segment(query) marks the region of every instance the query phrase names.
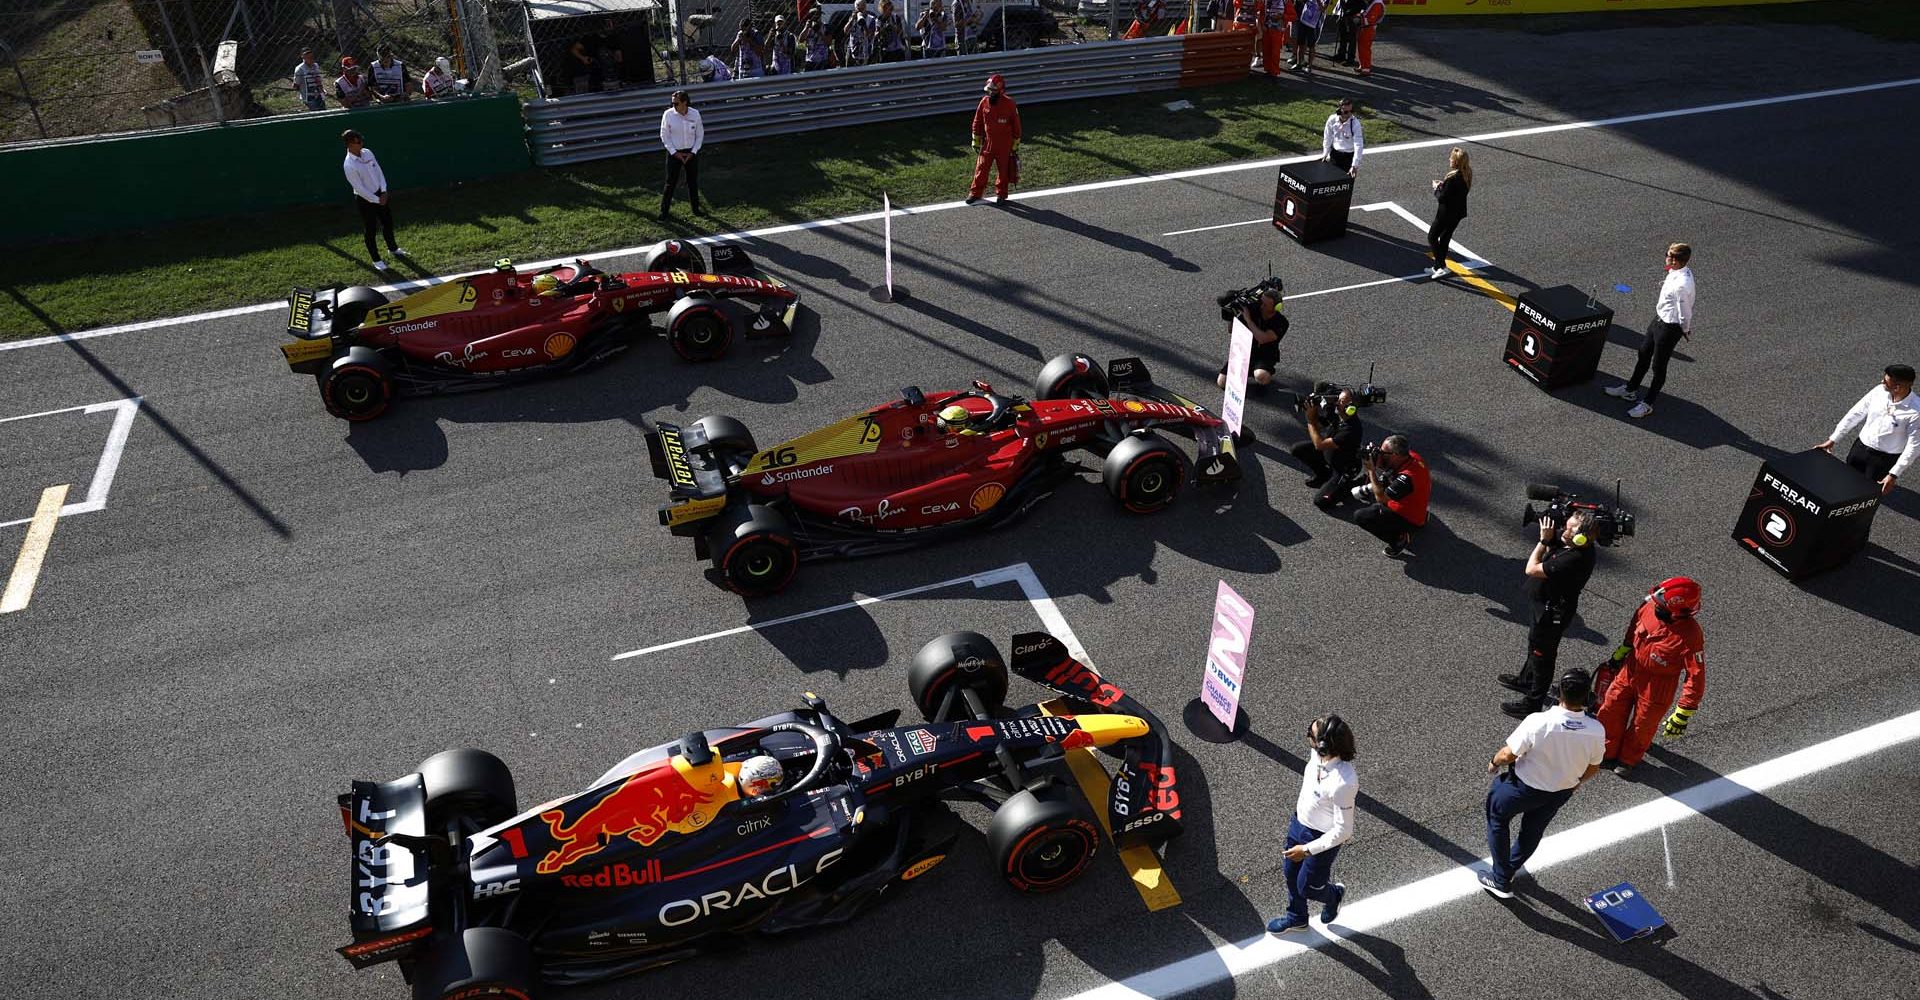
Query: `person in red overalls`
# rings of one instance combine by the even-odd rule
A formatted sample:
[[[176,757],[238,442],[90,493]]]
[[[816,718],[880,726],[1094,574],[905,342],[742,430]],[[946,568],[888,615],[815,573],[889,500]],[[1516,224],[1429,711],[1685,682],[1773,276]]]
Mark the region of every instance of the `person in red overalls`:
[[[1689,577],[1677,576],[1666,579],[1652,589],[1635,614],[1621,647],[1614,652],[1613,665],[1604,665],[1595,682],[1606,687],[1597,715],[1607,734],[1605,757],[1614,761],[1613,772],[1624,777],[1642,760],[1665,716],[1665,736],[1681,737],[1704,695],[1704,637],[1695,617],[1701,600],[1701,586]],[[1684,673],[1685,682],[1671,716],[1666,715]]]
[[[1158,24],[1165,15],[1166,0],[1140,0],[1137,9],[1136,17],[1122,36],[1123,39],[1136,39],[1146,37]]]
[[[1292,0],[1266,0],[1261,45],[1263,70],[1266,75],[1277,78],[1281,75],[1291,20],[1295,17],[1292,7]]]
[[[1386,15],[1384,0],[1372,0],[1360,13],[1357,37],[1358,75],[1368,76],[1372,75],[1372,44],[1379,25]]]
[[[996,203],[1006,203],[1009,184],[1017,178],[1016,158],[1021,136],[1020,118],[1015,102],[1005,94],[1005,83],[1001,74],[996,73],[989,76],[972,122],[972,143],[978,154],[976,167],[967,204],[977,203],[984,193],[990,166],[996,170]]]

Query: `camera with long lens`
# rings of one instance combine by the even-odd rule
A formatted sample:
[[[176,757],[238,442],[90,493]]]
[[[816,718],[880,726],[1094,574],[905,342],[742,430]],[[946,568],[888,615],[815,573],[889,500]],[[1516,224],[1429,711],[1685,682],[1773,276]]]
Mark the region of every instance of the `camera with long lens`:
[[[1570,515],[1576,511],[1585,511],[1592,516],[1589,527],[1593,541],[1602,546],[1610,546],[1622,537],[1632,537],[1635,533],[1635,516],[1624,510],[1620,503],[1620,481],[1616,480],[1615,500],[1612,505],[1578,500],[1576,496],[1551,485],[1531,484],[1526,488],[1529,501],[1546,501],[1546,507],[1537,510],[1531,502],[1524,508],[1522,527],[1536,526],[1542,518],[1550,519],[1555,535],[1563,531]]]
[[[1277,303],[1283,299],[1283,280],[1276,276],[1271,276],[1252,287],[1226,292],[1216,298],[1222,320],[1230,321],[1240,316],[1243,311],[1257,308],[1262,295],[1271,294]]]
[[[1366,381],[1358,386],[1345,386],[1329,381],[1315,382],[1312,392],[1305,395],[1295,395],[1294,408],[1304,421],[1311,409],[1320,424],[1327,425],[1339,419],[1338,398],[1342,392],[1350,392],[1356,407],[1368,407],[1386,401],[1387,392],[1373,383],[1374,366],[1370,364]]]

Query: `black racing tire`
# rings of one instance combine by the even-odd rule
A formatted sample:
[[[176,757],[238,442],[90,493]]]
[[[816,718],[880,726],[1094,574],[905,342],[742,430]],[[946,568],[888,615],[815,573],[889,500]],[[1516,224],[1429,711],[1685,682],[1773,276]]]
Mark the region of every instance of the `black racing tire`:
[[[666,240],[651,248],[644,259],[643,271],[658,272],[679,270],[691,273],[708,273],[706,262],[698,246],[684,240]]]
[[[722,304],[710,298],[689,295],[678,301],[668,312],[666,324],[668,338],[675,352],[684,360],[696,362],[715,360],[727,354],[734,332],[733,318]]]
[[[936,717],[948,691],[957,685],[977,692],[989,714],[997,712],[1004,704],[1009,684],[1009,674],[1005,661],[991,640],[976,631],[957,631],[944,634],[925,644],[915,655],[907,671],[910,695],[924,718],[931,722],[949,721]],[[964,702],[956,702],[960,712],[966,713]]]
[[[799,554],[788,520],[774,508],[758,504],[730,507],[720,515],[709,536],[709,547],[714,565],[729,589],[745,597],[767,596],[783,590],[791,581],[798,567]]]
[[[1040,400],[1087,398],[1105,399],[1110,396],[1110,388],[1105,374],[1097,362],[1084,355],[1069,353],[1053,357],[1042,369],[1035,382],[1034,398]]]
[[[1113,447],[1103,461],[1103,480],[1108,491],[1130,512],[1145,514],[1163,510],[1175,500],[1185,477],[1184,456],[1163,438],[1149,432],[1129,436]]]
[[[697,420],[689,427],[698,427],[705,433],[709,452],[731,477],[750,464],[758,449],[752,434],[741,421],[727,415],[708,415]]]
[[[365,286],[352,286],[336,294],[330,333],[337,337],[360,325],[371,310],[389,302],[388,296],[376,289]]]
[[[367,421],[379,417],[389,408],[393,395],[393,385],[389,366],[378,353],[364,347],[355,347],[334,359],[330,368],[319,376],[319,386],[325,408],[331,415],[353,422]]]
[[[1050,892],[1076,881],[1098,851],[1100,835],[1096,823],[1071,789],[1048,780],[1010,796],[994,813],[987,831],[988,848],[998,871],[1013,888],[1031,894]]]
[[[512,817],[518,811],[515,786],[509,767],[497,757],[483,750],[462,748],[442,752],[427,759],[419,767],[425,790],[425,809],[429,832],[440,832],[454,818],[465,818],[485,827]]]
[[[425,952],[416,965],[413,981],[413,997],[417,1000],[528,1000],[535,996],[536,968],[533,953],[528,940],[516,932],[496,927],[467,928],[460,936],[441,939]]]

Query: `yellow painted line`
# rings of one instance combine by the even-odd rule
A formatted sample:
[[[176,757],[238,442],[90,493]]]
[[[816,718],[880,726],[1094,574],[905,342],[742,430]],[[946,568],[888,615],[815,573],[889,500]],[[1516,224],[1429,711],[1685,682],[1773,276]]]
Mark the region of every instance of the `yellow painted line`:
[[[28,528],[26,537],[0,602],[0,614],[15,612],[24,609],[29,603],[53,533],[71,484],[45,488]]]
[[[1449,261],[1449,269],[1456,276],[1465,281],[1468,285],[1500,303],[1511,312],[1515,310],[1517,304],[1515,298],[1496,286],[1465,269],[1456,262]]]
[[[1177,906],[1183,901],[1153,850],[1143,845],[1135,845],[1118,850],[1120,861],[1150,912]],[[1076,748],[1064,752],[1068,768],[1081,788],[1102,828],[1112,837],[1107,806],[1111,782],[1105,770],[1090,749]],[[1054,701],[1039,706],[1044,714],[1055,714],[1060,702]]]

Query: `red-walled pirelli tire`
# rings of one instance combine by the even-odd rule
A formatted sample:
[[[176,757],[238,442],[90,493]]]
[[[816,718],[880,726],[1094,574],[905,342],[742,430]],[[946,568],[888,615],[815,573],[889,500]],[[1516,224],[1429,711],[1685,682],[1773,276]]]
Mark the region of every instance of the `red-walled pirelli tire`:
[[[1094,820],[1070,789],[1049,781],[1014,794],[994,812],[987,834],[989,851],[1001,875],[1014,888],[1027,893],[1045,893],[1075,882],[1098,851],[1100,833]]]
[[[483,828],[512,817],[517,811],[517,799],[514,781],[507,765],[497,757],[483,750],[463,748],[445,751],[428,758],[417,768],[423,779],[427,820],[430,833],[442,832],[448,820],[456,815],[471,819]]]
[[[1164,439],[1149,432],[1128,436],[1110,451],[1103,461],[1103,480],[1108,490],[1126,510],[1135,513],[1153,513],[1168,507],[1177,496],[1185,475],[1184,459],[1180,452]]]
[[[733,334],[734,321],[721,303],[705,296],[689,296],[683,298],[669,310],[666,322],[668,338],[676,353],[686,361],[709,361],[724,356],[728,351]]]
[[[991,640],[977,632],[957,631],[944,634],[925,644],[917,653],[909,666],[908,681],[911,696],[925,719],[933,722],[948,721],[936,716],[949,691],[956,687],[973,689],[979,696],[990,714],[1003,706],[1009,684],[1008,667]],[[968,706],[962,701],[956,701],[954,717],[970,717]]]
[[[389,366],[376,352],[364,347],[354,347],[333,361],[330,369],[319,376],[319,387],[326,410],[338,418],[357,422],[371,420],[386,412],[392,399],[393,389]]]
[[[642,270],[647,272],[684,271],[692,273],[707,273],[707,266],[698,247],[691,242],[680,240],[667,240],[653,246],[646,254]]]
[[[536,964],[528,941],[517,933],[498,927],[467,928],[459,937],[444,937],[427,950],[417,964],[413,982],[414,1000],[532,1000],[535,996]]]
[[[1067,353],[1052,358],[1042,369],[1035,382],[1034,398],[1041,400],[1084,398],[1108,399],[1110,391],[1105,374],[1099,365],[1086,355]]]
[[[744,507],[733,507],[722,513],[711,531],[709,545],[714,565],[729,588],[745,597],[767,596],[782,590],[790,583],[799,565],[798,550],[786,518],[771,507],[751,503]]]

